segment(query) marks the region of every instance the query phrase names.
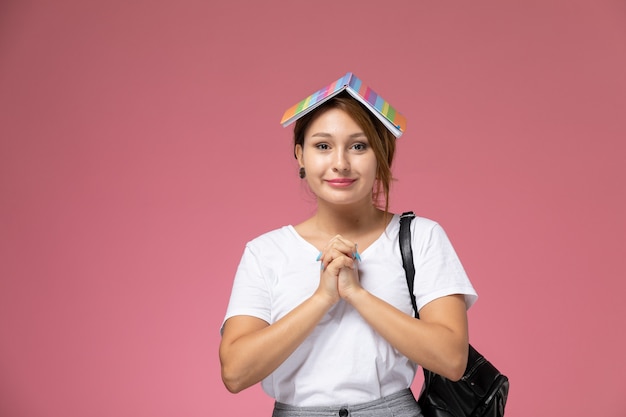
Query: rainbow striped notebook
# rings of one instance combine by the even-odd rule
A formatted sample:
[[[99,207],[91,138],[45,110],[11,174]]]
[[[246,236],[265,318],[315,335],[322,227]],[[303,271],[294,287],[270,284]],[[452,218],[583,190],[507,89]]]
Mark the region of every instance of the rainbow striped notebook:
[[[406,129],[406,120],[404,116],[398,112],[386,101],[371,89],[362,83],[362,81],[352,73],[348,73],[336,81],[317,91],[285,111],[281,123],[284,127],[294,122],[301,117],[336,95],[345,90],[352,96],[359,101],[371,111],[398,139]]]

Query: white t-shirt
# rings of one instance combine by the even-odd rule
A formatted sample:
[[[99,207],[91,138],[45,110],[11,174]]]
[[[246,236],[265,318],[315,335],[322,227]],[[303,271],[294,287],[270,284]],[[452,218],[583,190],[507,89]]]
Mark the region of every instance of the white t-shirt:
[[[369,326],[352,306],[342,300],[329,311],[303,343],[270,375],[262,381],[263,389],[279,402],[299,406],[320,406],[361,403],[375,400],[409,387],[415,375],[416,365],[390,345]],[[289,225],[262,235],[247,244],[235,277],[232,293],[224,321],[232,316],[245,315],[258,317],[271,325],[313,294],[319,285],[320,263],[316,261],[319,251],[305,240]],[[468,309],[474,303],[477,295],[444,231],[437,223],[417,216],[411,223],[413,254],[416,272],[414,289],[418,310],[433,299],[452,294],[464,294]],[[399,216],[395,215],[381,236],[360,254],[359,275],[362,286],[371,293],[410,315],[414,313],[409,295],[398,242],[399,228]]]

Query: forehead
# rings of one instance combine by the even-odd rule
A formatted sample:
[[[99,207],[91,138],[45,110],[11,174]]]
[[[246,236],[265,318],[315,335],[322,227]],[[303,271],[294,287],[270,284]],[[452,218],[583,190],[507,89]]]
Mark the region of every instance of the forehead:
[[[363,134],[363,129],[351,115],[342,109],[336,108],[331,108],[323,111],[316,115],[307,128],[304,136],[324,135],[325,136]]]

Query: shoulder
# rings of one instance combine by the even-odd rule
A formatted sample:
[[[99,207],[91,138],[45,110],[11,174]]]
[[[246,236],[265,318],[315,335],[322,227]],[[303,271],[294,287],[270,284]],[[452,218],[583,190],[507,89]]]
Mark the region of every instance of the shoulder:
[[[289,254],[285,253],[286,249],[295,246],[288,241],[290,233],[289,226],[284,226],[259,235],[246,243],[244,249],[240,262],[239,270],[244,270],[263,268],[273,265],[277,258],[283,258]]]
[[[427,234],[431,233],[433,230],[438,229],[443,230],[438,222],[434,220],[424,217],[416,215],[411,222],[411,229],[413,236]],[[398,230],[399,228],[399,222],[402,215],[396,213],[392,222],[398,224]]]
[[[434,220],[428,218],[422,217],[416,217],[414,220],[414,237],[417,238],[427,239],[436,235],[446,234],[440,223]]]
[[[270,246],[281,245],[289,241],[295,237],[293,231],[293,227],[289,225],[286,225],[281,227],[264,233],[258,236],[247,242],[246,246],[252,248],[261,248]]]
[[[292,256],[302,245],[299,238],[292,225],[286,225],[262,234],[258,236],[246,243],[246,251],[255,256],[261,258],[269,259],[278,256],[282,257],[287,256]]]
[[[449,242],[447,235],[440,223],[432,219],[416,215],[412,221],[410,226],[413,248],[419,250],[433,245],[438,246],[442,244],[447,245]],[[399,217],[400,219],[400,215],[395,215]]]
[[[437,221],[424,217],[418,216],[417,215],[413,221],[413,222],[416,229],[430,230],[439,227],[441,227]]]

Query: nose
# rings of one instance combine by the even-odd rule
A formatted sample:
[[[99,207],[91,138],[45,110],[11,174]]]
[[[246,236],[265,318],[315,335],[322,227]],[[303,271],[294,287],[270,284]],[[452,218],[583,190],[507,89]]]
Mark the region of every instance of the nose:
[[[333,170],[337,172],[346,171],[350,170],[350,165],[347,153],[343,150],[337,150],[335,157],[334,165]]]

